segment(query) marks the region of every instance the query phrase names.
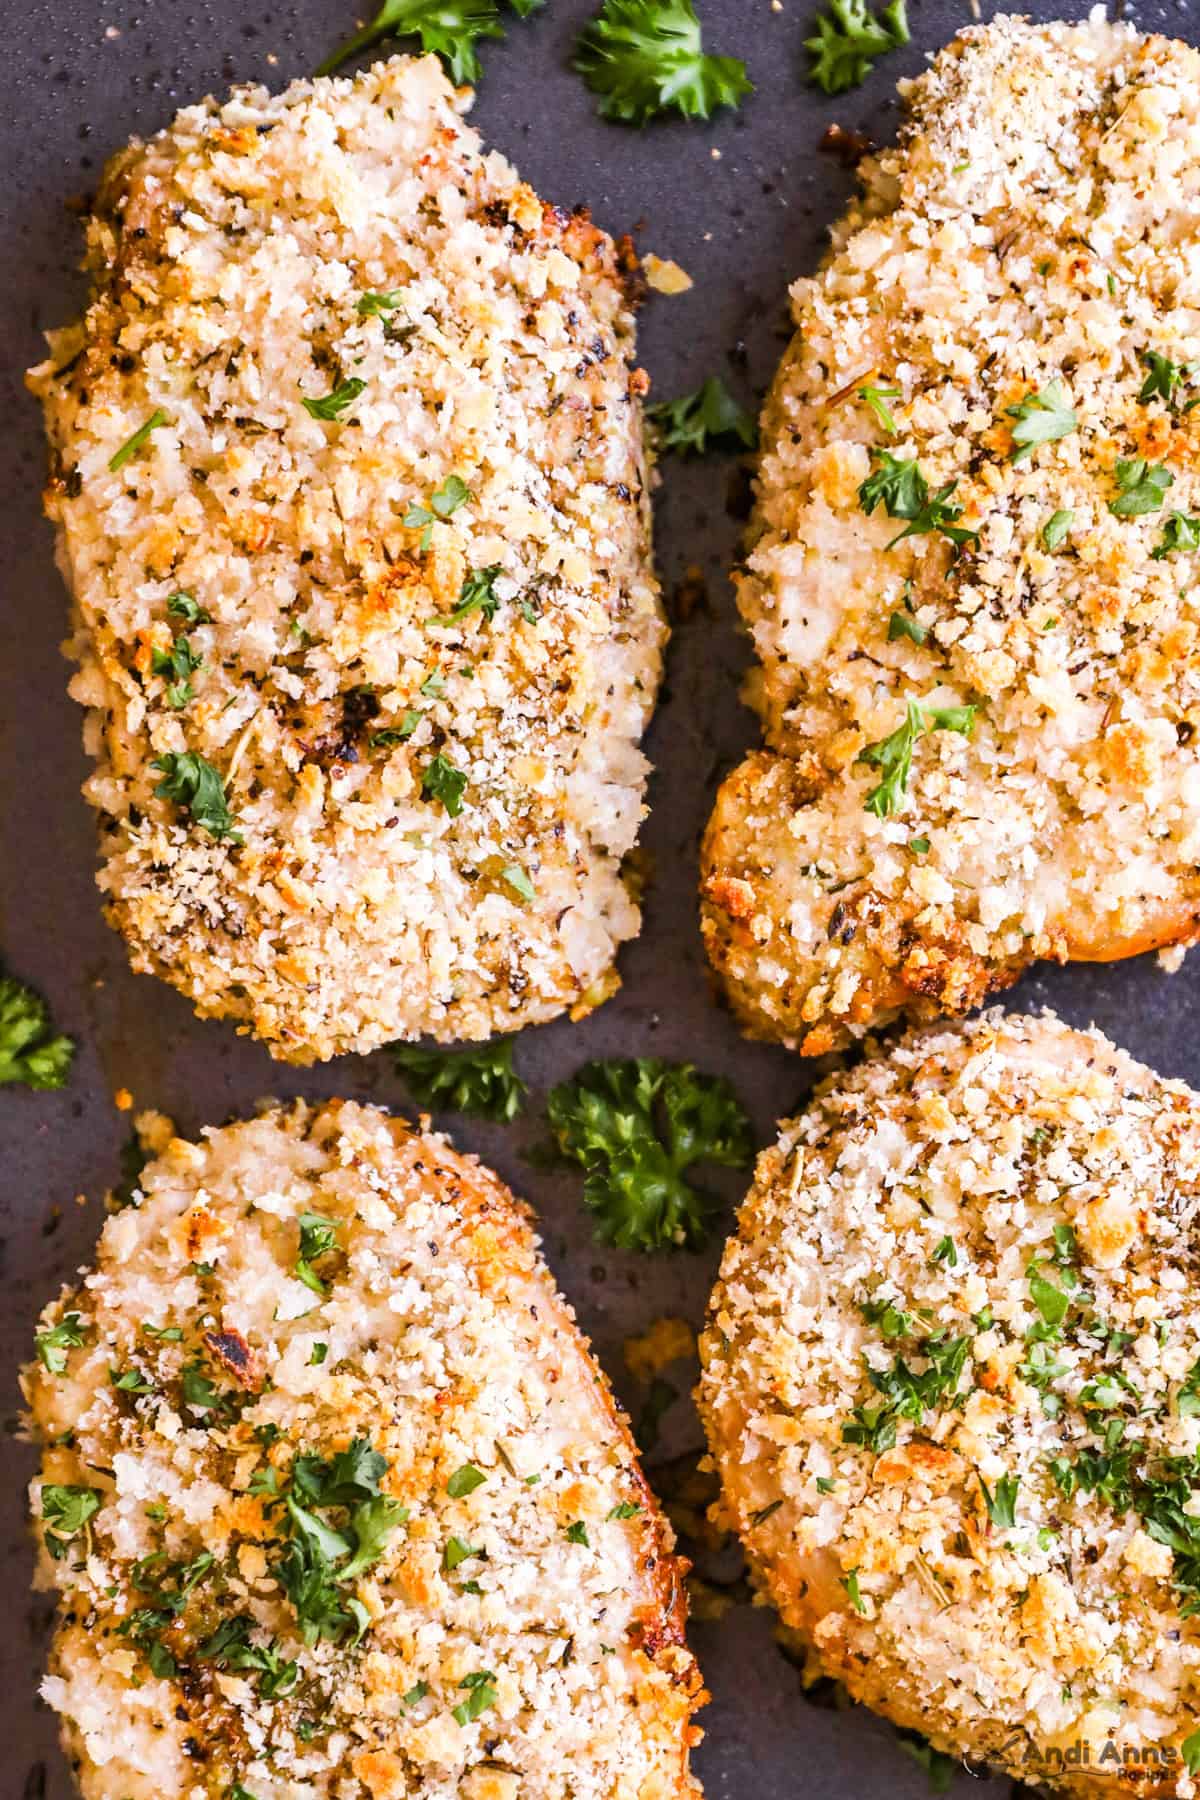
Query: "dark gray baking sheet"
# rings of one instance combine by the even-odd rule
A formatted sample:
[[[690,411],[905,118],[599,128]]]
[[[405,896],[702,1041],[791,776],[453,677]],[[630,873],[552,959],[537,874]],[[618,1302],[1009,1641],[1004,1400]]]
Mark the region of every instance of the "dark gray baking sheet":
[[[357,0],[35,0],[4,0],[0,215],[0,543],[0,957],[44,991],[81,1048],[68,1090],[50,1095],[0,1088],[0,1375],[7,1432],[17,1428],[16,1369],[41,1304],[90,1252],[129,1123],[113,1107],[118,1087],[171,1114],[185,1133],[246,1111],[263,1095],[352,1095],[404,1107],[406,1091],[383,1053],[298,1073],[225,1026],[195,1021],[186,1002],[155,980],[133,976],[96,903],[92,819],[77,791],[86,771],[60,653],[67,608],[40,508],[43,456],[39,421],[20,374],[42,354],[40,330],[74,316],[81,297],[79,223],[69,210],[125,138],[163,126],[177,107],[238,80],[278,86],[309,72],[352,27]],[[812,268],[854,178],[817,144],[831,121],[887,139],[899,116],[893,85],[971,18],[966,0],[910,0],[913,45],[883,61],[863,89],[829,100],[802,81],[809,0],[699,0],[710,49],[745,56],[758,91],[710,125],[668,122],[640,132],[602,123],[568,56],[592,0],[550,0],[543,12],[484,50],[476,122],[547,199],[590,205],[601,224],[683,264],[696,283],[686,296],[654,299],[642,315],[641,354],[661,398],[719,371],[746,400],[760,392],[785,340],[787,282]],[[641,939],[623,953],[621,995],[579,1027],[565,1022],[524,1034],[517,1061],[534,1091],[530,1112],[511,1129],[444,1120],[539,1209],[551,1265],[635,1417],[644,1398],[623,1367],[621,1340],[667,1312],[699,1322],[721,1244],[698,1256],[643,1258],[596,1247],[572,1175],[540,1172],[521,1157],[541,1136],[538,1096],[589,1056],[652,1053],[727,1073],[752,1111],[760,1143],[813,1084],[815,1065],[743,1040],[711,997],[695,924],[696,847],[718,775],[757,734],[736,693],[748,656],[724,573],[738,546],[739,479],[727,459],[695,465],[666,464],[657,515],[658,556],[669,592],[692,563],[702,567],[706,598],[677,629],[649,748],[657,766],[644,838],[656,865]],[[875,1793],[917,1800],[928,1781],[879,1720],[814,1704],[771,1637],[771,1616],[744,1601],[719,1620],[694,1624],[691,1636],[713,1694],[696,1763],[712,1800],[856,1800]],[[0,1644],[0,1796],[13,1800],[67,1800],[73,1790],[48,1711],[34,1698],[49,1616],[44,1600],[26,1601],[32,1561],[22,1521],[31,1454],[9,1438],[0,1496],[0,1542],[7,1614]],[[1009,1006],[1050,1004],[1074,1023],[1094,1022],[1162,1072],[1200,1082],[1200,1044],[1189,1024],[1200,990],[1200,951],[1172,978],[1147,958],[1117,966],[1038,971],[1008,997]],[[698,1448],[699,1428],[686,1396],[667,1413],[649,1468]],[[1186,4],[1140,9],[1140,25],[1200,38],[1197,8]],[[1082,15],[1085,4],[1031,7],[1039,17]],[[731,1219],[738,1178],[723,1187]],[[691,1370],[668,1371],[686,1390]]]

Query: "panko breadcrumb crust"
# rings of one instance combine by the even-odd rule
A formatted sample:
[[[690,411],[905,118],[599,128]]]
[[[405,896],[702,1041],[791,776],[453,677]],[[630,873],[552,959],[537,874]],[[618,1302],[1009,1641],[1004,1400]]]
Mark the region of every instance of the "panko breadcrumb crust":
[[[587,220],[546,205],[461,120],[472,91],[451,89],[436,59],[394,58],[353,79],[299,81],[278,97],[256,87],[185,109],[167,130],[110,163],[87,232],[95,295],[81,323],[51,335],[52,357],[29,377],[44,402],[52,465],[46,502],[76,609],[74,696],[86,707],[85,743],[97,766],[84,791],[99,813],[106,916],[127,937],[135,967],[172,981],[205,1016],[232,1016],[283,1059],[301,1063],[403,1037],[477,1038],[597,1004],[615,989],[614,953],[640,923],[619,866],[637,836],[647,764],[637,746],[656,692],[666,631],[651,561],[640,399],[647,379],[632,366],[631,255]],[[211,764],[242,840],[215,838],[159,787],[156,759],[192,753]],[[181,701],[178,660],[200,663]]]
[[[43,1694],[59,1712],[85,1800],[224,1800],[238,1783],[257,1800],[672,1800],[696,1800],[687,1760],[702,1683],[683,1640],[685,1566],[644,1480],[625,1421],[540,1258],[527,1215],[492,1174],[436,1136],[365,1106],[300,1104],[169,1145],[141,1176],[137,1204],[108,1220],[94,1269],[42,1316],[43,1333],[68,1321],[71,1344],[24,1371],[24,1386],[44,1457],[30,1494],[41,1537],[47,1483],[95,1489],[99,1508],[57,1561],[42,1553],[41,1583],[59,1588],[59,1623]],[[361,1642],[306,1644],[275,1574],[301,1455],[328,1459],[358,1438],[387,1460],[382,1491],[409,1509],[373,1566],[351,1586],[364,1620]],[[333,1224],[337,1246],[322,1256],[317,1292],[297,1274],[302,1214]],[[213,1559],[178,1610],[146,1616],[204,1555]],[[221,1628],[247,1639],[258,1662],[214,1654]],[[455,1717],[480,1673],[491,1683],[479,1716]],[[148,1660],[150,1642],[175,1659],[175,1676],[160,1679]],[[263,1666],[297,1663],[272,1698]]]
[[[1200,490],[1200,53],[1187,45],[1093,18],[1038,27],[1008,16],[959,35],[918,80],[900,85],[910,113],[898,147],[863,162],[863,191],[839,225],[822,271],[792,289],[796,334],[765,404],[755,523],[738,597],[762,664],[749,685],[766,740],[721,787],[703,850],[703,931],[710,956],[747,1031],[819,1054],[904,1011],[917,1018],[968,1011],[1038,958],[1104,960],[1193,941],[1200,916],[1200,663],[1197,594]],[[962,509],[953,530],[978,534],[962,545],[930,529],[889,547],[916,510],[866,512],[859,491],[883,453],[918,466],[930,496]],[[892,817],[865,810],[882,770],[862,756],[903,726],[909,705],[977,708],[972,732],[932,728],[914,744],[908,787]],[[1119,461],[1167,472],[1148,510],[1120,515]],[[1021,438],[1052,421],[1031,399],[1054,385],[1072,428],[1031,448]],[[1176,369],[1154,381],[1155,354]]]
[[[938,1749],[1086,1796],[1133,1792],[1194,1796],[1200,1739],[1200,1620],[1189,1615],[1200,1573],[1185,1541],[1200,1547],[1200,1339],[1195,1242],[1200,1193],[1200,1096],[1139,1066],[1096,1032],[994,1012],[967,1025],[923,1030],[826,1084],[761,1159],[710,1305],[699,1397],[730,1523],[743,1537],[759,1585],[823,1670],[898,1724],[927,1734]]]

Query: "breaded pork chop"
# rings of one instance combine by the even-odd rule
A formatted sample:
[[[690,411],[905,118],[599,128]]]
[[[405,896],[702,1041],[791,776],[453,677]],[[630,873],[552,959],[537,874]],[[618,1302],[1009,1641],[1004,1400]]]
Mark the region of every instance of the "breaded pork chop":
[[[1196,1252],[1200,1190],[1200,1095],[1154,1076],[1096,1033],[994,1012],[966,1026],[928,1029],[828,1083],[763,1158],[722,1267],[702,1345],[701,1403],[731,1522],[743,1536],[761,1587],[822,1669],[898,1724],[925,1732],[939,1749],[1083,1795],[1194,1795],[1200,1747],[1200,1313]]]
[[[969,1009],[1036,958],[1105,960],[1194,940],[1200,915],[1200,409],[1200,55],[1189,46],[1101,22],[1037,27],[1005,17],[956,39],[905,93],[911,113],[899,147],[863,164],[864,192],[838,227],[823,270],[792,290],[796,333],[764,409],[756,523],[738,595],[762,665],[751,685],[766,741],[723,785],[704,845],[703,927],[709,953],[747,1030],[818,1054],[902,1010],[918,1016]]]
[[[334,1102],[315,1112],[300,1104],[168,1146],[141,1176],[139,1203],[106,1223],[95,1268],[45,1313],[25,1386],[44,1457],[31,1491],[45,1581],[60,1590],[59,1624],[43,1694],[58,1711],[86,1800],[380,1800],[684,1800],[699,1793],[687,1769],[701,1682],[683,1641],[683,1570],[607,1386],[540,1258],[524,1212],[488,1170],[376,1109]]]
[[[461,120],[471,93],[451,90],[435,59],[397,58],[352,80],[301,81],[277,98],[258,88],[184,110],[164,133],[119,155],[108,169],[88,234],[95,295],[80,325],[52,335],[52,358],[31,377],[45,404],[52,471],[47,500],[77,612],[73,693],[87,707],[86,742],[98,765],[85,791],[99,812],[106,914],[128,940],[135,967],[169,979],[207,1016],[232,1016],[284,1059],[303,1062],[401,1037],[475,1038],[595,1004],[613,990],[615,948],[639,926],[619,868],[638,831],[647,764],[636,746],[656,694],[665,630],[651,564],[639,394],[624,254],[585,218],[546,207]]]

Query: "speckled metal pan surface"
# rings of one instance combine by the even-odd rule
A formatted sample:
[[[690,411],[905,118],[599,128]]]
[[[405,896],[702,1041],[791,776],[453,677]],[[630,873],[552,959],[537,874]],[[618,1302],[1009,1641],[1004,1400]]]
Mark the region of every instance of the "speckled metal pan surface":
[[[86,768],[60,653],[68,606],[40,505],[44,455],[38,409],[22,386],[22,370],[42,355],[41,330],[72,318],[81,300],[79,207],[108,156],[134,134],[156,131],[183,104],[243,80],[278,86],[311,71],[354,25],[353,0],[31,0],[7,0],[0,253],[0,501],[5,511],[0,609],[0,955],[50,999],[57,1023],[81,1045],[69,1087],[57,1094],[0,1088],[0,1330],[9,1451],[0,1496],[0,1536],[8,1617],[0,1637],[1,1795],[18,1800],[66,1800],[74,1792],[50,1712],[35,1699],[50,1603],[27,1596],[32,1562],[23,1513],[32,1453],[13,1441],[20,1406],[15,1377],[40,1306],[90,1253],[129,1123],[113,1104],[118,1089],[170,1114],[185,1134],[247,1111],[264,1095],[347,1096],[404,1108],[407,1093],[385,1052],[302,1071],[283,1068],[229,1026],[198,1022],[181,996],[129,970],[122,945],[103,923],[94,887],[94,823],[78,791]],[[603,123],[568,59],[593,0],[554,0],[500,44],[486,44],[475,122],[547,200],[589,205],[600,224],[685,267],[695,285],[682,297],[655,297],[642,314],[640,358],[665,398],[717,372],[752,405],[785,344],[788,281],[814,268],[854,174],[819,144],[831,123],[886,141],[899,120],[894,85],[972,18],[966,0],[911,0],[912,45],[884,59],[863,88],[830,100],[803,82],[809,0],[701,0],[709,48],[745,57],[757,91],[709,125],[665,121],[641,132]],[[650,1054],[693,1061],[734,1081],[764,1143],[821,1071],[784,1051],[745,1043],[713,997],[696,926],[696,851],[718,778],[758,734],[736,691],[750,657],[725,572],[735,558],[745,510],[745,477],[731,458],[664,464],[655,531],[664,584],[679,604],[665,692],[648,741],[656,767],[643,842],[654,863],[642,937],[621,954],[622,992],[590,1019],[526,1032],[517,1052],[532,1104],[512,1128],[442,1119],[538,1209],[552,1267],[636,1421],[649,1398],[624,1361],[623,1341],[666,1313],[699,1323],[740,1184],[726,1176],[720,1226],[704,1254],[644,1257],[596,1246],[575,1177],[525,1160],[545,1134],[540,1102],[547,1088],[591,1056]],[[708,1583],[691,1636],[713,1696],[696,1765],[711,1800],[856,1800],[875,1793],[913,1800],[929,1791],[926,1776],[880,1720],[822,1705],[773,1640],[771,1614],[751,1606],[736,1553],[685,1543]],[[1200,951],[1169,977],[1149,958],[1119,965],[1040,970],[1005,997],[1010,1008],[1052,1005],[1069,1022],[1096,1025],[1160,1072],[1200,1084],[1200,1040],[1188,1020],[1200,997]],[[694,1472],[701,1432],[688,1395],[695,1369],[682,1365],[664,1371],[677,1393],[647,1443],[647,1471],[683,1524],[696,1523],[703,1498]],[[1200,9],[1184,3],[1140,10],[1141,26],[1200,38]],[[1028,6],[1036,17],[1082,16],[1086,4]]]

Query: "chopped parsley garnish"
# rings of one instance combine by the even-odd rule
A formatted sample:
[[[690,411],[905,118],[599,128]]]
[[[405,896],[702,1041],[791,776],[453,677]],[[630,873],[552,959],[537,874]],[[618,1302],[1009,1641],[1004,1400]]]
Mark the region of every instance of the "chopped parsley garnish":
[[[293,1271],[297,1279],[319,1296],[324,1297],[328,1291],[325,1280],[314,1269],[313,1264],[338,1249],[338,1223],[316,1213],[305,1211],[298,1216],[299,1248],[297,1261]]]
[[[641,1503],[633,1502],[622,1502],[613,1506],[606,1516],[606,1521],[623,1521],[631,1519],[641,1513],[643,1509]]]
[[[607,119],[641,126],[658,113],[673,109],[688,118],[707,119],[716,106],[736,106],[752,88],[742,60],[706,53],[693,0],[605,0],[600,12],[587,26],[578,40],[572,64],[598,99],[600,114]]]
[[[89,1525],[102,1504],[100,1491],[80,1485],[46,1484],[41,1489],[41,1509],[44,1528],[43,1537],[47,1550],[53,1559],[60,1560],[66,1557],[70,1543],[82,1533],[90,1536]]]
[[[1200,549],[1200,517],[1192,516],[1179,511],[1171,511],[1164,522],[1160,542],[1151,552],[1152,559],[1160,560],[1177,551],[1191,552]]]
[[[951,1268],[956,1268],[958,1261],[957,1251],[953,1239],[949,1236],[944,1236],[935,1248],[932,1254],[932,1260]]]
[[[463,809],[463,796],[467,787],[469,778],[467,773],[456,768],[444,753],[439,751],[423,772],[421,778],[421,793],[426,799],[439,801],[449,816],[458,817]]]
[[[481,40],[504,38],[497,0],[384,0],[372,20],[318,66],[317,75],[326,75],[348,60],[389,37],[418,39],[422,52],[435,54],[442,60],[456,86],[479,81],[482,70],[474,45]],[[513,12],[524,19],[542,0],[508,0]]]
[[[902,389],[890,386],[886,387],[867,384],[857,390],[858,396],[871,412],[880,428],[892,435],[896,434],[898,428],[887,402],[901,398]]]
[[[446,1490],[451,1498],[462,1498],[471,1494],[487,1480],[483,1472],[470,1463],[461,1466],[447,1479]]]
[[[655,429],[658,446],[663,453],[673,452],[682,456],[701,456],[713,449],[740,450],[753,449],[758,441],[754,419],[735,400],[719,377],[711,376],[697,389],[669,401],[659,402],[646,409],[646,418]]]
[[[155,796],[171,800],[197,825],[216,841],[227,840],[232,844],[239,845],[244,841],[236,829],[226,798],[224,784],[219,772],[198,752],[188,751],[180,753],[167,753],[153,760],[152,767],[165,777],[154,789]]]
[[[148,440],[152,432],[168,422],[166,413],[161,409],[156,409],[150,416],[118,449],[109,460],[108,467],[111,472],[117,472],[125,466]]]
[[[401,306],[404,296],[404,290],[397,289],[386,291],[366,291],[357,300],[355,310],[361,316],[367,317],[387,315]]]
[[[454,1535],[448,1539],[443,1552],[443,1569],[447,1572],[452,1572],[464,1562],[485,1555],[482,1546],[473,1546],[461,1537]]]
[[[68,1349],[81,1346],[86,1342],[86,1335],[80,1313],[68,1312],[56,1326],[35,1334],[35,1352],[48,1373],[57,1377],[66,1371]]]
[[[114,1369],[110,1369],[110,1383],[116,1389],[137,1396],[153,1393],[156,1389],[143,1371],[135,1367],[124,1371]]]
[[[917,836],[909,840],[908,848],[914,855],[927,855],[930,849],[930,840],[923,836]]]
[[[1147,350],[1139,357],[1147,371],[1138,395],[1138,401],[1145,405],[1155,398],[1160,398],[1173,411],[1177,410],[1176,390],[1195,374],[1199,364],[1177,364],[1162,353]],[[1190,411],[1200,400],[1192,399],[1181,410]]]
[[[168,597],[166,604],[168,615],[181,620],[192,626],[211,622],[211,614],[199,604],[193,594],[184,590],[177,590]]]
[[[322,1366],[327,1359],[329,1346],[327,1342],[315,1341],[309,1359],[309,1366]]]
[[[190,702],[194,694],[192,677],[202,666],[202,660],[194,650],[188,637],[181,633],[174,638],[170,651],[152,650],[152,673],[167,678],[166,699],[170,707],[179,711]]]
[[[271,1568],[296,1612],[304,1641],[311,1646],[320,1640],[357,1643],[371,1623],[363,1603],[344,1590],[379,1560],[393,1531],[408,1519],[408,1509],[380,1491],[380,1480],[389,1465],[364,1439],[357,1439],[329,1460],[309,1454],[295,1458],[290,1489],[284,1500],[284,1522],[288,1537],[283,1553]],[[335,1524],[321,1514],[343,1514]]]
[[[920,1425],[926,1410],[933,1410],[941,1401],[954,1397],[972,1340],[966,1335],[948,1337],[943,1331],[916,1342],[916,1351],[929,1365],[918,1372],[902,1357],[897,1357],[889,1369],[879,1370],[864,1363],[871,1384],[883,1398],[879,1401],[857,1404],[842,1428],[843,1441],[865,1447],[878,1454],[895,1445],[899,1420]]]
[[[927,628],[906,611],[897,610],[892,613],[889,620],[887,636],[889,643],[905,637],[919,647],[925,643],[928,635]]]
[[[1006,1475],[999,1478],[993,1490],[989,1490],[981,1474],[976,1473],[990,1522],[1002,1528],[1010,1528],[1016,1525],[1015,1507],[1021,1478]]]
[[[490,1671],[480,1671],[464,1677],[458,1684],[460,1690],[467,1690],[468,1698],[452,1709],[452,1715],[461,1727],[473,1721],[494,1704],[498,1696],[496,1688],[492,1685],[497,1677]]]
[[[432,540],[433,527],[438,522],[444,522],[472,498],[471,490],[459,476],[453,474],[430,496],[428,507],[412,502],[406,510],[402,522],[408,528],[421,528],[420,549],[427,552]]]
[[[366,388],[366,382],[357,376],[340,381],[328,395],[318,398],[302,397],[302,404],[312,418],[326,422],[336,421]]]
[[[1115,467],[1115,476],[1119,492],[1118,497],[1109,503],[1109,511],[1119,517],[1136,517],[1161,509],[1167,489],[1174,484],[1174,475],[1163,465],[1151,465],[1143,458],[1117,460]]]
[[[402,1703],[407,1707],[413,1707],[428,1695],[430,1691],[429,1684],[423,1680],[418,1682],[402,1696]]]
[[[389,1048],[397,1068],[418,1103],[435,1108],[441,1107],[502,1122],[512,1121],[522,1109],[526,1086],[512,1066],[514,1038],[496,1038],[483,1045],[459,1050],[428,1050],[416,1045],[394,1043]]]
[[[881,779],[865,798],[864,809],[881,818],[890,817],[899,811],[908,787],[914,749],[920,738],[930,731],[945,730],[971,737],[977,708],[973,705],[954,707],[932,707],[910,700],[907,705],[905,722],[886,738],[864,748],[857,760],[880,769]]]
[[[1061,383],[1055,379],[1044,388],[1005,410],[1007,417],[1014,421],[1011,432],[1013,447],[1010,460],[1015,464],[1029,458],[1038,446],[1064,438],[1079,429],[1076,412],[1066,402],[1066,396]]]
[[[860,1571],[856,1568],[849,1571],[847,1575],[841,1578],[841,1584],[845,1589],[852,1606],[860,1614],[865,1615],[867,1610],[861,1594],[858,1577]]]
[[[426,621],[427,625],[444,627],[456,624],[477,611],[481,611],[485,619],[491,621],[502,603],[494,588],[495,579],[502,573],[500,565],[492,565],[486,568],[469,572],[461,584],[459,602],[449,614],[435,614]]]
[[[60,1089],[65,1085],[75,1051],[74,1041],[64,1035],[52,1035],[49,1010],[44,1000],[33,990],[12,977],[0,974],[0,1084],[17,1083],[39,1091]]]
[[[546,1110],[560,1152],[585,1169],[584,1200],[596,1217],[596,1238],[620,1247],[645,1251],[683,1246],[696,1249],[704,1240],[715,1202],[685,1178],[693,1163],[705,1162],[744,1169],[752,1157],[750,1123],[727,1079],[704,1075],[688,1064],[674,1065],[650,1058],[591,1061],[571,1080],[551,1089]]]
[[[578,1520],[572,1523],[566,1528],[565,1535],[568,1542],[585,1547],[590,1547],[590,1542],[584,1521]]]
[[[299,1676],[298,1664],[283,1657],[270,1639],[264,1646],[250,1642],[250,1633],[257,1628],[254,1620],[243,1614],[226,1620],[198,1645],[195,1654],[198,1661],[211,1662],[221,1670],[259,1674],[257,1689],[261,1699],[272,1700],[283,1697],[294,1687]]]
[[[956,480],[947,483],[933,495],[915,459],[898,458],[886,450],[872,446],[870,453],[875,467],[858,488],[861,510],[870,516],[881,503],[889,517],[906,521],[905,528],[888,542],[887,550],[908,537],[940,533],[958,548],[977,537],[979,532],[956,525],[963,508],[950,498],[958,484]]]
[[[500,874],[500,878],[520,900],[527,903],[532,901],[536,895],[534,883],[526,870],[518,864],[505,865]]]
[[[1182,1741],[1181,1750],[1185,1765],[1190,1775],[1200,1774],[1200,1729],[1197,1729]]]
[[[1045,523],[1041,530],[1041,540],[1044,547],[1048,552],[1056,552],[1068,538],[1074,519],[1074,509],[1057,509]]]
[[[861,84],[871,71],[876,57],[910,42],[905,0],[890,0],[877,15],[872,14],[864,0],[829,0],[828,13],[816,17],[814,35],[805,40],[805,47],[810,53],[809,80],[831,96]]]

